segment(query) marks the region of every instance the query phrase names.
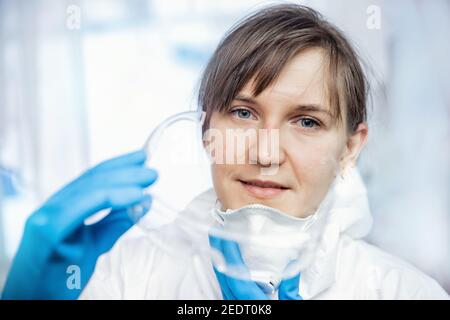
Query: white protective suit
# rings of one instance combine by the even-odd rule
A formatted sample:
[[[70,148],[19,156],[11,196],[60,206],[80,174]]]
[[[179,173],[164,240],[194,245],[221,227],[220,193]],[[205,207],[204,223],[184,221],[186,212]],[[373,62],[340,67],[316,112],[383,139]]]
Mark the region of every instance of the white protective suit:
[[[362,239],[370,230],[372,222],[365,188],[358,172],[336,193],[336,198],[312,264],[302,272],[299,288],[300,294],[304,299],[449,299],[447,293],[432,279],[415,268],[367,243]],[[187,260],[176,259],[152,243],[145,234],[141,234],[137,226],[116,242],[112,250],[99,258],[94,273],[80,297],[82,299],[222,299],[221,291],[208,256],[194,255]],[[196,214],[191,219],[214,219],[210,213],[217,200],[214,190],[210,189],[195,198],[188,206]],[[164,229],[163,239],[169,242],[175,237],[190,237],[181,231]],[[208,241],[206,236],[203,241]]]

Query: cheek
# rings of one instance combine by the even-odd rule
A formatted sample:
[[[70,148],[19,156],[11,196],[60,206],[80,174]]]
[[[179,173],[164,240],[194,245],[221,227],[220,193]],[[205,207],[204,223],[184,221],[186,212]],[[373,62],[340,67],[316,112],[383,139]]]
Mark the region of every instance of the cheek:
[[[230,165],[243,164],[247,164],[250,160],[250,150],[253,151],[252,158],[254,160],[258,143],[258,132],[256,128],[241,127],[228,123],[231,122],[216,115],[211,119],[210,128],[204,133],[204,146],[207,153],[213,163]]]
[[[227,127],[223,120],[218,113],[213,113],[210,122],[209,130],[210,136],[206,135],[208,141],[207,143],[206,150],[210,157],[211,163],[211,173],[213,186],[218,197],[222,202],[226,202],[233,189],[229,187],[230,182],[230,178],[233,172],[233,167],[231,164],[227,164],[227,157],[226,134],[226,129]]]
[[[227,194],[235,188],[230,188],[229,183],[230,185],[230,179],[227,178],[230,177],[230,170],[229,166],[225,165],[217,164],[211,164],[211,174],[212,178],[213,186],[219,199],[223,199],[227,198]]]
[[[327,141],[320,143],[305,143],[295,148],[290,148],[289,157],[295,174],[300,185],[308,185],[315,188],[325,185],[336,176],[339,170],[339,161],[340,155],[338,143],[326,142]]]
[[[224,165],[212,164],[211,166],[212,180],[213,178],[214,187],[221,187],[222,182],[223,184],[224,179],[223,179],[226,174],[226,170]]]

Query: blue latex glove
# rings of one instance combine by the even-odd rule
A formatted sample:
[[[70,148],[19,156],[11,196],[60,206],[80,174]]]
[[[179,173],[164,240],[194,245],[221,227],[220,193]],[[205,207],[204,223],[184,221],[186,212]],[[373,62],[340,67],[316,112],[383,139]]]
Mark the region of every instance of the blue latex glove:
[[[266,300],[269,298],[254,281],[238,279],[227,275],[221,272],[214,267],[214,271],[219,282],[224,300]],[[231,267],[245,277],[245,275],[249,276],[249,271],[242,258],[238,244],[236,242],[219,238],[210,235],[209,238],[211,247],[221,252],[225,260],[227,267]],[[279,300],[302,300],[302,298],[299,294],[300,273],[294,277],[282,280],[278,289],[278,296]]]
[[[153,183],[157,177],[156,171],[144,167],[146,156],[143,151],[138,151],[106,161],[89,170],[55,194],[40,208],[31,215],[27,221],[22,239],[7,279],[2,296],[3,299],[76,299],[92,274],[98,257],[109,250],[120,236],[134,224],[127,214],[127,208],[139,204],[150,207],[151,197],[143,194],[143,189]],[[98,211],[111,208],[109,215],[93,225],[85,225],[84,220]],[[79,270],[79,285],[74,277]]]

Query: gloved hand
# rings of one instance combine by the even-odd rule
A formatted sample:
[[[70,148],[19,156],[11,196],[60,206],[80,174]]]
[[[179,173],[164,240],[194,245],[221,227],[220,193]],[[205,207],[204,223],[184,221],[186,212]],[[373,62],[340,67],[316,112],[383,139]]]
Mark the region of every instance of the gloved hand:
[[[268,296],[264,293],[254,281],[238,279],[227,275],[221,272],[214,267],[214,271],[219,282],[224,300],[267,300]],[[223,255],[227,266],[230,266],[245,278],[245,275],[249,275],[249,271],[243,260],[238,244],[233,241],[223,239],[210,235],[209,238],[211,247],[220,251]],[[282,280],[278,289],[278,296],[279,300],[302,300],[302,298],[299,294],[300,273],[294,277]]]
[[[139,204],[150,207],[151,197],[143,194],[143,189],[153,183],[157,177],[156,171],[144,167],[146,156],[142,150],[106,161],[89,170],[52,196],[44,205],[32,214],[27,221],[20,245],[7,278],[2,297],[4,299],[77,299],[93,272],[98,257],[109,250],[120,236],[130,228],[133,224],[127,213],[127,208]],[[104,218],[95,224],[85,225],[84,220],[98,211],[110,208],[111,212]],[[79,281],[77,285],[76,275],[78,271]]]

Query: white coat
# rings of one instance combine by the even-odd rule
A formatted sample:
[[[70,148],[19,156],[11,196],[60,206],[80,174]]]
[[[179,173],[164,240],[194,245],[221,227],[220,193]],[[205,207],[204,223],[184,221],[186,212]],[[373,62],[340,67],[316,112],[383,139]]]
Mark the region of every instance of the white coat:
[[[312,264],[302,272],[299,288],[300,295],[305,299],[449,299],[447,293],[431,278],[414,267],[362,240],[370,231],[372,220],[367,200],[366,190],[358,174],[358,181],[352,181],[343,192],[339,193],[322,235],[321,241]],[[152,243],[144,233],[140,234],[137,226],[119,240],[112,250],[99,258],[93,275],[81,295],[80,299],[222,299],[221,291],[208,256],[204,255],[193,255],[186,259],[178,259]],[[188,207],[200,214],[191,219],[213,219],[209,213],[215,204],[216,198],[214,190],[210,189],[194,199]],[[172,231],[162,235],[169,242],[180,235]]]

